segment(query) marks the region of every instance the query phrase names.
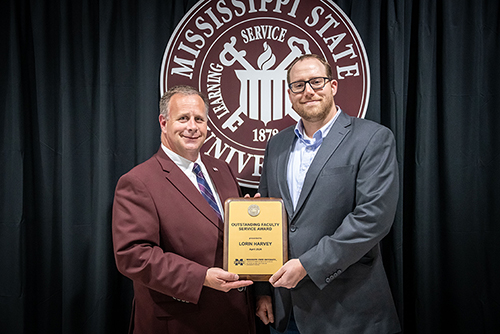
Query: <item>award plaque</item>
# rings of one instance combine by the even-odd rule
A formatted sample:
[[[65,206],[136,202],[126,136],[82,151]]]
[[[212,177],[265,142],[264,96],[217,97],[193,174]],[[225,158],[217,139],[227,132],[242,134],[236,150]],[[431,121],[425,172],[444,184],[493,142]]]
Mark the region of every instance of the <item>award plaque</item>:
[[[255,281],[267,281],[288,259],[288,235],[286,214],[282,200],[277,198],[230,198],[225,201],[224,248],[223,262],[224,270],[238,274],[241,279],[247,279]]]

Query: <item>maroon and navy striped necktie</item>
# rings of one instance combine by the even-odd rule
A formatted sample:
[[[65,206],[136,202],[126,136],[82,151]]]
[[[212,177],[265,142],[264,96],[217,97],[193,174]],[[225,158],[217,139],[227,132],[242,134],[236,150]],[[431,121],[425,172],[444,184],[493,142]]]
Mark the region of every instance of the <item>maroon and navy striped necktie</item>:
[[[193,170],[196,176],[199,187],[201,193],[215,212],[219,218],[219,219],[223,220],[217,204],[213,194],[205,178],[204,177],[200,167],[197,163],[194,163],[194,165]]]

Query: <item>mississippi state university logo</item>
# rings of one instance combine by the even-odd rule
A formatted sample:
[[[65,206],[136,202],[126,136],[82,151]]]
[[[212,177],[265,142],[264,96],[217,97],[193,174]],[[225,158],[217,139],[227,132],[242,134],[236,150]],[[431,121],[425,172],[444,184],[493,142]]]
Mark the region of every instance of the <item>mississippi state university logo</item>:
[[[209,114],[208,135],[202,150],[205,154],[224,160],[230,164],[241,186],[257,188],[260,178],[266,144],[271,137],[288,126],[293,125],[300,119],[291,107],[287,92],[286,73],[287,66],[298,56],[313,53],[321,55],[331,64],[334,76],[339,83],[335,103],[351,116],[364,117],[368,103],[370,86],[368,61],[363,44],[353,24],[337,5],[330,0],[205,0],[199,2],[185,15],[170,38],[163,58],[160,76],[161,94],[174,85],[183,84],[194,86],[207,95],[211,106]]]

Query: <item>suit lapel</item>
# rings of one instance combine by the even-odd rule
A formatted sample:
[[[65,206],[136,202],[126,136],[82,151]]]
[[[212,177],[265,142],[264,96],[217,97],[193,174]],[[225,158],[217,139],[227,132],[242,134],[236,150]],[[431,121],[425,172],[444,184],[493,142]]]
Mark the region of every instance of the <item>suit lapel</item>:
[[[177,165],[165,154],[161,148],[160,148],[156,155],[157,159],[161,166],[165,174],[166,179],[192,204],[194,208],[204,215],[213,225],[220,229],[219,220],[215,212],[204,198],[199,191]]]
[[[223,209],[224,210],[224,199],[230,197],[227,187],[220,187],[225,184],[224,177],[218,167],[214,165],[202,155],[202,160],[208,172],[210,178],[220,198]],[[213,209],[210,207],[212,213],[214,214],[213,217],[217,223],[218,228],[222,230],[224,229],[223,222],[218,219]],[[222,215],[224,216],[224,211],[222,211]]]
[[[292,217],[294,212],[293,207],[293,203],[291,198],[287,180],[288,161],[289,161],[290,154],[296,140],[294,132],[292,127],[290,132],[289,131],[282,141],[283,148],[279,149],[280,154],[278,158],[277,170],[279,189],[280,187],[281,198],[282,198],[287,212],[289,217]]]
[[[300,211],[301,208],[313,187],[321,171],[327,162],[337,149],[338,147],[345,137],[350,131],[351,120],[343,113],[341,113],[328,134],[324,139],[316,155],[307,172],[298,202],[294,214]]]

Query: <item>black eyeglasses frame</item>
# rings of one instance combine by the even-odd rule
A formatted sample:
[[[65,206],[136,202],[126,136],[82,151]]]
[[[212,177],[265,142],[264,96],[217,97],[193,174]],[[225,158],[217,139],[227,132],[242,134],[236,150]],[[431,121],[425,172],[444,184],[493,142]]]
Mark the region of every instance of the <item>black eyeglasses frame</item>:
[[[301,80],[295,81],[289,84],[288,86],[291,91],[295,94],[301,93],[305,91],[306,85],[307,83],[314,91],[319,90],[324,88],[328,82],[329,81],[331,81],[331,79],[327,77],[315,77],[305,81],[306,80]],[[312,86],[311,81],[318,79],[321,79],[319,78],[324,79],[324,83],[323,86],[315,88]],[[294,91],[294,88],[293,90],[292,85],[300,82],[304,83],[303,89],[299,91]]]

